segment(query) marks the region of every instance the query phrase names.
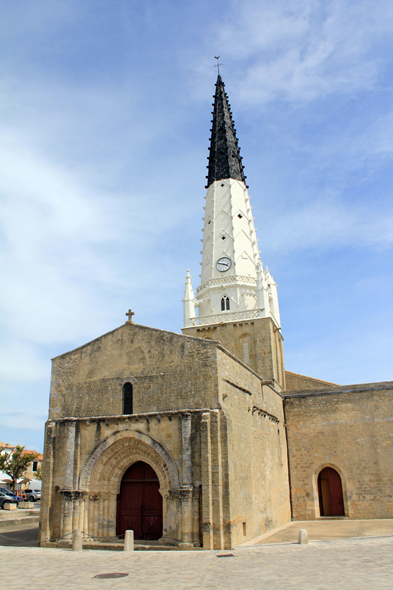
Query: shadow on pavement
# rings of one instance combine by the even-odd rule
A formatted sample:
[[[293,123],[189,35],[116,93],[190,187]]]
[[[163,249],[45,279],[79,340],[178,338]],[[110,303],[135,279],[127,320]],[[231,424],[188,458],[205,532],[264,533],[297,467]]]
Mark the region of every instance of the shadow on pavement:
[[[29,526],[29,528],[19,528],[1,529],[0,534],[0,546],[8,546],[31,547],[38,547],[39,545],[38,539],[39,527],[37,526],[33,527]]]

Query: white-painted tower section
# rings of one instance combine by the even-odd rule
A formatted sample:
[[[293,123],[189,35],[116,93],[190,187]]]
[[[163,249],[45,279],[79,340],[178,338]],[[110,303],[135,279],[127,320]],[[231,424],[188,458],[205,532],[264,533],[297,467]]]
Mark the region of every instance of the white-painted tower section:
[[[256,269],[259,259],[258,245],[247,188],[242,181],[230,179],[220,180],[213,183],[207,190],[204,224],[204,231],[201,270],[201,284],[197,289],[197,296],[199,303],[199,318],[225,313],[223,318],[236,312],[243,312],[256,309],[256,285],[257,273]],[[221,305],[224,297],[225,306]],[[228,303],[225,297],[229,298],[229,310]]]
[[[276,285],[268,269],[264,270],[260,257],[253,216],[234,126],[223,82],[219,76],[217,81],[213,116],[209,163],[209,172],[204,221],[201,272],[201,284],[196,290],[196,301],[195,299],[190,276],[188,270],[184,298],[184,327],[232,322],[254,318],[271,317],[279,328],[280,320]],[[200,311],[196,317],[196,307]]]
[[[187,270],[186,282],[183,301],[184,319],[184,327],[188,327],[192,326],[195,319],[195,309],[197,304],[194,293],[193,289],[189,270]]]

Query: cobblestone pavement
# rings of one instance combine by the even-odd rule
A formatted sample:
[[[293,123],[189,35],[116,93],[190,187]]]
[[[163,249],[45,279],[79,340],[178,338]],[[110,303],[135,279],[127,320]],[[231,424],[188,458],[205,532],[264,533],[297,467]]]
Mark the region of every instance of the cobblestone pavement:
[[[243,548],[232,551],[233,556],[217,557],[220,552],[210,551],[169,552],[155,551],[126,553],[120,552],[86,550],[74,553],[70,550],[20,547],[0,547],[0,571],[1,587],[10,590],[25,588],[76,589],[112,589],[154,590],[163,589],[194,590],[233,589],[250,590],[263,588],[293,590],[307,587],[313,590],[391,590],[393,586],[393,537],[381,537],[312,542],[308,545],[286,544]],[[126,577],[111,579],[100,579],[93,576],[108,573],[126,573]]]

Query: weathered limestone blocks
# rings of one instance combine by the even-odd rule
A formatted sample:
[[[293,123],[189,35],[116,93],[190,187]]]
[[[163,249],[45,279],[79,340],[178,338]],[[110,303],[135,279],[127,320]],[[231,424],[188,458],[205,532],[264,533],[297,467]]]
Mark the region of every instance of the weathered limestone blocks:
[[[288,448],[291,473],[293,515],[296,520],[314,519],[321,516],[318,477],[321,471],[327,467],[336,470],[341,480],[344,509],[344,516],[355,519],[373,518],[390,518],[393,513],[393,473],[390,467],[393,463],[392,425],[393,417],[393,382],[343,386],[336,386],[328,389],[287,393],[285,397],[285,407],[288,435]]]
[[[209,549],[227,549],[289,520],[288,481],[282,399],[274,387],[276,377],[266,381],[217,343],[188,336],[182,336],[133,324],[126,325],[76,350],[54,359],[51,389],[50,416],[46,429],[40,524],[40,541],[46,543],[69,536],[77,529],[95,539],[115,539],[119,530],[118,501],[123,476],[132,464],[142,462],[150,466],[157,476],[162,503],[162,542],[186,547],[199,546]],[[123,391],[125,383],[132,384],[132,413],[123,413]],[[259,338],[280,339],[268,321],[259,327]],[[235,330],[248,341],[250,327],[238,325]],[[255,351],[250,343],[250,359]]]

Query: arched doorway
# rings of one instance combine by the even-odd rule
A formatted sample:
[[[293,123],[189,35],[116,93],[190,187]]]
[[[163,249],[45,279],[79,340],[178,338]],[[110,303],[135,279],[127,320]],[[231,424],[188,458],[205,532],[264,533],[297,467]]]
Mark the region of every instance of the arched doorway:
[[[337,471],[329,467],[325,467],[319,474],[318,479],[319,504],[320,510],[320,516],[345,516],[344,507],[342,485],[340,476]]]
[[[124,537],[125,530],[134,530],[134,539],[156,540],[162,537],[163,522],[162,513],[162,497],[159,491],[159,480],[154,470],[147,464],[141,461],[138,461],[128,468],[122,479],[120,490],[117,503],[117,536]]]

